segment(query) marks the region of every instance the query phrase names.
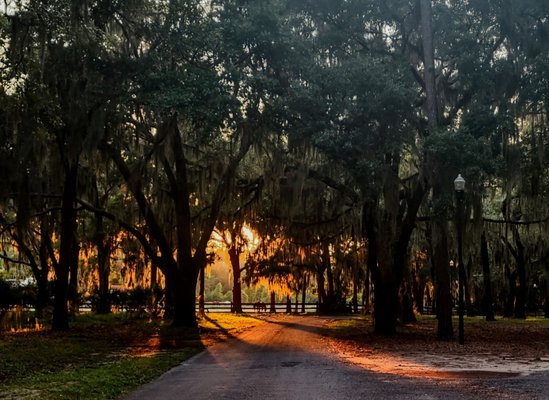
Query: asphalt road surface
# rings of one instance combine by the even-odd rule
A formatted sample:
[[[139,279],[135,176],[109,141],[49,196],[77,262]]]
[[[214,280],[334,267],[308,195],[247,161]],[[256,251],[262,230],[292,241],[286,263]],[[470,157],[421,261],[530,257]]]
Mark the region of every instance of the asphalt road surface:
[[[446,382],[439,380],[403,377],[392,374],[377,373],[359,366],[349,363],[329,348],[328,341],[321,333],[325,320],[320,317],[310,316],[301,318],[275,317],[270,321],[225,342],[214,345],[124,398],[126,400],[150,399],[155,400],[181,399],[198,400],[288,399],[305,400],[399,399],[414,400],[442,399],[446,400],[463,399],[490,399],[545,398],[536,396],[536,390],[524,397],[520,395],[520,385],[535,385],[536,381],[512,380],[496,380],[473,384],[468,380]]]

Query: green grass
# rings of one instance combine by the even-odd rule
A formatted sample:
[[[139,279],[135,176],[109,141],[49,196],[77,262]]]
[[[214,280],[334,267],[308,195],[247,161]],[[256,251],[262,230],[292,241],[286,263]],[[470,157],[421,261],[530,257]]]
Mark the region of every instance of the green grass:
[[[0,335],[0,399],[94,399],[115,399],[144,383],[148,382],[202,350],[204,347],[261,323],[254,318],[224,314],[210,314],[200,321],[200,333],[183,329],[172,328],[160,320],[149,320],[130,318],[125,313],[105,316],[84,315],[74,319],[69,332],[57,333],[46,331],[17,332]]]

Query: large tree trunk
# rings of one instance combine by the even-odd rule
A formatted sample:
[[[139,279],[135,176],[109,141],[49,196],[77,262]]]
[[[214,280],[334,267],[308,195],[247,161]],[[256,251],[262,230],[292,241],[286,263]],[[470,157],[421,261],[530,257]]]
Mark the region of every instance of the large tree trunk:
[[[508,318],[513,316],[514,307],[516,294],[516,272],[511,270],[509,266],[505,264],[505,276],[508,281],[508,291],[504,309],[504,317]]]
[[[305,313],[306,292],[307,282],[307,276],[308,275],[304,274],[302,284],[302,303],[301,312],[304,313]]]
[[[526,299],[527,295],[526,268],[525,249],[517,233],[515,239],[517,250],[517,255],[516,259],[517,265],[517,269],[518,285],[516,293],[515,314],[515,318],[519,318],[522,319],[526,318]]]
[[[392,274],[386,274],[377,273],[373,274],[374,282],[374,328],[376,333],[387,335],[394,334],[396,331],[398,308],[398,294],[400,283]]]
[[[435,212],[432,231],[433,249],[432,255],[436,278],[436,294],[438,325],[437,332],[439,339],[448,340],[453,338],[452,315],[452,308],[449,273],[449,261],[447,244],[448,226],[445,215],[440,212]],[[424,70],[424,77],[426,96],[426,104],[429,128],[432,133],[439,126],[438,106],[435,79],[434,48],[433,42],[432,11],[431,0],[420,0]],[[445,174],[437,174],[433,179],[433,203],[437,209],[437,203],[441,202],[444,191],[442,188],[449,182],[445,182]],[[436,167],[435,164],[429,167]]]
[[[40,239],[39,256],[41,268],[40,273],[37,277],[37,295],[36,314],[38,318],[42,317],[44,308],[46,307],[49,301],[48,282],[48,274],[49,270],[48,261],[48,244],[50,232],[47,228],[46,218],[42,218],[40,229]]]
[[[393,273],[393,265],[388,261],[393,259],[392,254],[392,249],[390,245],[390,238],[383,238],[387,241],[382,244],[379,243],[378,230],[376,225],[377,221],[376,217],[374,213],[374,209],[371,205],[365,204],[363,215],[366,220],[363,221],[368,241],[368,257],[367,261],[371,274],[374,287],[374,328],[376,333],[383,334],[392,334],[396,332],[396,328],[398,311],[398,292],[400,284],[400,278]],[[379,250],[384,247],[383,253]],[[380,259],[382,255],[384,260]]]
[[[175,272],[174,271],[166,270],[165,275],[165,288],[164,311],[164,319],[172,319],[174,314],[175,304],[175,298],[174,289],[175,279],[172,277]]]
[[[512,301],[514,298],[514,314],[515,318],[526,318],[526,296],[527,292],[526,281],[526,267],[525,250],[516,227],[513,227],[512,230],[516,248],[514,248],[509,241],[506,241],[507,247],[515,259],[516,267],[516,271],[508,274],[509,280],[509,296],[505,314],[508,316],[512,316]],[[518,277],[518,287],[516,281]]]
[[[240,256],[240,252],[235,246],[231,246],[228,251],[233,275],[233,302],[232,311],[235,313],[242,313],[242,288],[241,279]]]
[[[466,315],[470,317],[475,316],[475,310],[473,309],[473,305],[471,301],[471,282],[472,259],[473,258],[469,257],[465,270],[464,285],[465,299],[465,307]]]
[[[97,229],[98,229],[96,238],[98,255],[97,259],[98,263],[99,286],[98,289],[99,299],[97,311],[98,314],[107,314],[111,312],[111,307],[109,291],[110,265],[110,260],[111,248],[110,241],[103,231],[102,220],[100,217],[96,216],[96,223],[98,223]]]
[[[368,257],[366,268],[363,294],[362,299],[364,314],[369,314],[370,312],[370,278],[371,276],[370,271],[371,271],[369,259]]]
[[[434,222],[432,231],[433,235],[433,263],[435,270],[436,313],[438,322],[437,329],[437,337],[442,340],[450,340],[454,337],[452,321],[452,299],[450,287],[449,261],[447,239],[448,224],[445,219],[438,218]]]
[[[395,333],[398,321],[399,307],[399,291],[403,277],[405,254],[398,254],[398,249],[402,248],[402,243],[398,243],[393,249],[389,244],[385,244],[378,243],[377,251],[371,255],[377,257],[378,262],[378,266],[372,270],[372,275],[374,282],[374,328],[376,333],[387,335]],[[385,252],[381,254],[381,248],[385,248]]]
[[[107,314],[111,312],[111,305],[109,291],[110,265],[111,245],[111,241],[104,229],[103,215],[97,212],[94,214],[95,218],[95,233],[94,238],[97,250],[97,264],[99,281],[98,292],[99,297],[96,312],[99,314]],[[99,209],[103,208],[101,202],[96,178],[94,176],[92,184],[95,193],[94,200],[95,207]]]
[[[38,256],[38,260],[31,248],[24,242],[23,237],[25,236],[22,230],[18,229],[17,233],[12,236],[18,246],[19,250],[27,259],[37,284],[37,296],[35,304],[35,313],[38,318],[42,317],[44,308],[46,307],[48,300],[48,261],[46,248],[45,246],[47,242],[44,239],[44,223],[42,223],[40,237],[41,237]],[[2,223],[6,224],[6,221],[2,219]]]
[[[158,276],[157,278],[158,273],[158,269],[156,265],[157,264],[151,263],[151,272],[150,285],[150,289],[153,290],[158,287]]]
[[[317,271],[316,275],[317,281],[317,288],[318,304],[321,305],[325,303],[326,301],[326,297],[325,282],[324,273],[326,269],[324,262],[323,264],[317,267]]]
[[[481,236],[481,257],[483,272],[484,294],[482,303],[486,321],[495,321],[495,316],[493,306],[492,291],[490,271],[488,247],[486,237],[484,231]]]
[[[197,268],[193,266],[185,266],[183,267],[180,265],[176,273],[174,274],[176,279],[176,285],[173,292],[174,299],[173,318],[172,325],[176,327],[181,327],[196,328],[197,326],[196,309],[196,292],[198,276],[198,271],[203,267]]]
[[[204,266],[200,269],[199,276],[199,294],[198,298],[199,308],[199,314],[202,316],[206,315],[205,314],[205,266]]]
[[[353,286],[352,305],[352,310],[354,313],[358,313],[358,284],[357,279],[354,279],[353,282]]]
[[[546,292],[545,297],[544,312],[544,316],[545,318],[549,318],[549,279],[547,279],[546,282]]]
[[[69,272],[74,261],[74,255],[76,224],[76,212],[74,206],[77,190],[78,160],[72,164],[66,167],[62,200],[61,215],[60,240],[59,262],[55,271],[56,275],[55,288],[54,307],[52,325],[52,330],[67,330],[69,327],[68,298],[69,292]]]
[[[271,291],[270,294],[270,313],[276,313],[276,295],[275,291]]]
[[[69,309],[71,314],[77,314],[79,310],[80,301],[79,294],[79,259],[80,247],[76,235],[76,223],[75,226],[75,231],[74,233],[75,237],[73,241],[72,260],[70,264],[69,279],[69,294],[68,298],[69,302]]]
[[[426,96],[427,113],[429,126],[432,129],[437,126],[439,121],[435,77],[434,51],[432,21],[432,11],[431,0],[420,0],[420,8],[421,18],[424,70],[424,77]]]
[[[407,280],[403,280],[401,287],[401,293],[402,315],[402,322],[405,323],[415,322],[417,321],[414,310],[413,303],[414,305],[412,293],[411,284]]]
[[[546,254],[545,269],[545,280],[546,284],[545,293],[544,316],[545,318],[549,318],[549,260],[547,260],[547,256]]]
[[[412,271],[412,287],[413,297],[417,310],[420,314],[424,314],[424,296],[425,284],[421,278],[420,269],[420,264],[417,260]]]
[[[326,310],[332,310],[335,304],[335,289],[333,273],[330,258],[329,252],[328,245],[326,245],[326,249],[324,253],[324,261],[326,264],[326,277],[328,289],[326,298],[327,300],[324,305]]]
[[[36,276],[37,282],[37,298],[35,308],[36,306],[36,315],[39,319],[43,316],[43,312],[47,305],[49,301],[48,278],[48,271],[49,271],[47,258],[44,245],[41,242],[40,247],[40,265],[41,263],[40,273]]]

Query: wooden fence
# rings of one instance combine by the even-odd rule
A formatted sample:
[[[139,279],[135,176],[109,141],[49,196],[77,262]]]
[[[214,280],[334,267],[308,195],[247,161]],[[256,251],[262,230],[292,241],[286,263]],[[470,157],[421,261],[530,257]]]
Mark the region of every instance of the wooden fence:
[[[214,302],[210,301],[205,303],[205,312],[212,312],[229,313],[233,311],[232,302]],[[260,303],[242,303],[242,311],[245,313],[252,313],[257,312],[261,313],[270,312],[271,307],[270,303]],[[291,308],[291,312],[303,313],[314,313],[318,312],[318,303],[305,303],[304,308],[302,303],[297,304],[292,302]],[[287,313],[287,303],[275,303],[275,308],[277,313]],[[363,307],[359,305],[358,311],[361,312]],[[196,308],[198,311],[199,305],[197,302]]]

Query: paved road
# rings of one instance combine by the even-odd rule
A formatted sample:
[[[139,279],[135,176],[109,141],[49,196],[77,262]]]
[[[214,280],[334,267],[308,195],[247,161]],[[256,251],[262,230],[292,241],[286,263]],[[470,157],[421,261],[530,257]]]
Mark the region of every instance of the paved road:
[[[440,399],[449,400],[460,399],[479,399],[480,392],[469,386],[464,392],[464,386],[433,380],[417,378],[405,378],[394,375],[376,373],[352,364],[348,364],[327,348],[327,340],[321,336],[321,328],[325,321],[321,318],[312,316],[299,319],[288,319],[278,317],[229,341],[215,345],[168,372],[155,381],[130,394],[125,400],[149,399],[153,400],[184,399],[194,400],[247,399],[289,399],[310,400],[395,399],[417,400]],[[500,395],[492,397],[489,390],[482,390],[481,398],[508,398]]]

